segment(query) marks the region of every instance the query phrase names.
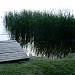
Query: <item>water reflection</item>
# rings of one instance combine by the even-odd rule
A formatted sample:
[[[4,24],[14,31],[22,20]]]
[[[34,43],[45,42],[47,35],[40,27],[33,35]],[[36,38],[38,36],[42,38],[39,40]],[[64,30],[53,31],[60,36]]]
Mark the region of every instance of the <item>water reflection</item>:
[[[8,39],[10,39],[9,35],[0,35],[0,41],[10,40]]]

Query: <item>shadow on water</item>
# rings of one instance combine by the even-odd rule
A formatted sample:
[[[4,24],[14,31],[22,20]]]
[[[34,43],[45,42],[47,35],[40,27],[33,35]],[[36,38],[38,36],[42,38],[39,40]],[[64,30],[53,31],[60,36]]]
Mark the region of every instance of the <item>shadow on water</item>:
[[[53,59],[62,58],[69,54],[70,53],[74,53],[75,51],[75,40],[74,42],[75,38],[75,19],[72,14],[71,16],[70,13],[66,15],[65,14],[63,15],[61,11],[61,14],[57,15],[51,14],[53,13],[41,12],[35,12],[23,10],[23,11],[19,13],[15,12],[14,13],[10,12],[5,15],[5,24],[6,28],[11,34],[11,39],[15,39],[18,43],[19,42],[22,47],[27,53],[30,56],[34,56],[47,57]]]

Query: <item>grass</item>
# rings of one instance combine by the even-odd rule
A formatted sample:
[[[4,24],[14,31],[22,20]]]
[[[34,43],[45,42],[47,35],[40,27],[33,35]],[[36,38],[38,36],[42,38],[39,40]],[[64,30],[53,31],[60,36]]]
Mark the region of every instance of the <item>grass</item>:
[[[67,55],[66,58],[75,58],[75,53],[71,53]]]
[[[75,59],[74,58],[72,59],[73,58],[65,59],[51,60],[50,59],[40,58],[35,57],[33,58],[32,58],[28,61],[22,61],[14,63],[10,63],[0,64],[0,75],[75,75]]]

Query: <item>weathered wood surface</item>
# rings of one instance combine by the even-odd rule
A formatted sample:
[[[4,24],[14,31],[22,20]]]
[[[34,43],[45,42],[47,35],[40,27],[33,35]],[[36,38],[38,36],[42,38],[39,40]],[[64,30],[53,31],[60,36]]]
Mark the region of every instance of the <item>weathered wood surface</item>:
[[[0,62],[11,61],[16,60],[27,59],[28,57],[26,53],[24,51],[19,44],[20,43],[18,43],[14,40],[9,40],[7,41],[0,41]]]

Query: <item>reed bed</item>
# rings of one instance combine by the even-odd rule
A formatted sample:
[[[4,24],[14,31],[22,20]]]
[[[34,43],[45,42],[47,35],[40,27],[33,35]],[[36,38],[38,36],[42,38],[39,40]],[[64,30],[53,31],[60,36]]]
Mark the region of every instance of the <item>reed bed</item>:
[[[11,38],[15,38],[18,42],[22,42],[22,44],[27,44],[28,42],[32,43],[34,40],[34,46],[36,49],[37,50],[41,52],[42,53],[43,51],[46,55],[50,56],[50,53],[54,55],[55,57],[56,55],[61,56],[63,53],[64,55],[64,56],[71,52],[71,53],[75,52],[75,19],[73,15],[70,15],[70,13],[66,15],[66,13],[63,14],[61,10],[61,13],[57,14],[53,14],[52,12],[48,13],[50,12],[46,12],[34,11],[35,12],[31,11],[24,10],[18,13],[19,12],[9,12],[5,14],[5,20],[4,18],[6,29],[7,27],[8,31],[10,31],[12,36],[14,36]]]

